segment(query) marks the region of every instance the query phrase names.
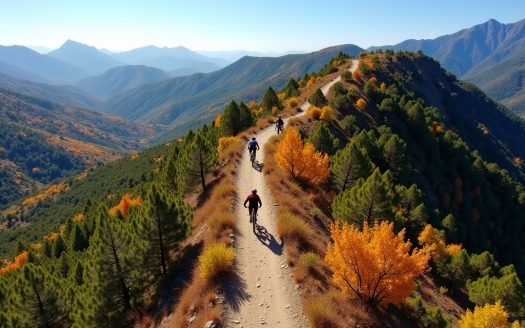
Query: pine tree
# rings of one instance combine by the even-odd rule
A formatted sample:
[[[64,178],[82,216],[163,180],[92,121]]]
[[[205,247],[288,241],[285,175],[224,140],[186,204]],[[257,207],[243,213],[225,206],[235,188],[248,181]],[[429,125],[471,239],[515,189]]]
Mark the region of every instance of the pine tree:
[[[70,251],[81,251],[88,247],[88,241],[83,230],[80,228],[79,224],[74,224],[70,235],[69,248]]]
[[[195,135],[190,144],[186,145],[181,155],[178,159],[177,167],[181,169],[179,177],[186,190],[199,184],[200,183],[203,190],[206,190],[206,176],[211,170],[216,163],[217,159],[216,149],[202,132],[200,132]]]
[[[57,258],[59,258],[66,249],[66,245],[62,236],[60,235],[54,240],[53,247],[53,256]]]
[[[286,98],[295,97],[299,96],[300,94],[299,87],[299,83],[298,85],[297,81],[292,78],[291,77],[283,90],[284,93]]]
[[[387,166],[387,168],[397,176],[404,173],[408,172],[407,166],[408,164],[406,156],[407,149],[406,147],[406,143],[395,134],[393,134],[383,146],[383,156]]]
[[[33,327],[43,327],[47,328],[56,327],[69,327],[71,323],[68,317],[66,308],[59,302],[60,296],[59,292],[60,288],[58,280],[40,266],[30,264],[26,264],[23,269],[16,282],[15,290],[18,295],[16,307],[22,316],[22,320],[26,323],[20,326]]]
[[[241,131],[247,128],[255,125],[255,119],[250,109],[244,102],[240,102],[239,106],[240,112],[240,119]]]
[[[74,283],[78,286],[82,285],[84,283],[83,272],[84,274],[84,269],[82,263],[79,261],[77,261],[73,270],[73,275],[72,275]]]
[[[274,91],[272,87],[269,87],[264,94],[262,99],[261,102],[261,108],[266,112],[271,112],[273,107],[276,107],[280,109],[282,108],[282,106],[275,91]]]
[[[124,222],[110,215],[106,207],[101,205],[97,211],[96,226],[95,231],[91,239],[88,257],[88,263],[90,281],[89,285],[91,289],[89,293],[94,296],[92,307],[94,320],[101,325],[107,325],[111,322],[120,322],[131,308],[136,296],[135,290],[140,288],[133,283],[138,282],[133,279],[134,267],[139,259],[134,258],[138,252],[135,245],[131,244],[129,232],[125,229]]]
[[[173,151],[168,157],[166,165],[163,166],[162,177],[161,181],[163,181],[169,191],[178,194],[182,192],[181,183],[180,184],[181,179],[179,175],[184,173],[178,171],[177,162],[178,158],[180,155],[180,151],[179,147],[174,147]]]
[[[147,249],[145,257],[147,267],[156,275],[159,271],[163,275],[167,274],[168,262],[170,253],[176,250],[180,241],[184,239],[188,234],[191,228],[191,208],[184,203],[182,199],[171,196],[156,183],[152,183],[149,189],[138,216],[140,231],[140,237],[147,242]]]
[[[467,281],[466,285],[468,293],[469,300],[475,304],[481,306],[488,303],[492,304],[497,301],[501,301],[503,305],[513,319],[516,319],[525,315],[525,290],[513,266],[513,264],[500,269],[500,277],[488,276],[488,275],[474,281]]]
[[[324,106],[328,104],[328,101],[322,92],[320,88],[318,88],[308,99],[311,105],[322,108]]]
[[[361,226],[365,222],[371,222],[377,219],[393,219],[393,191],[392,176],[388,170],[381,176],[379,169],[375,169],[373,173],[366,180],[361,179],[350,189],[345,190],[336,196],[332,204],[332,209],[333,217],[344,222],[356,223]]]
[[[225,136],[233,136],[237,134],[242,130],[241,121],[241,112],[238,105],[235,101],[231,101],[229,105],[226,108],[223,114],[222,113],[221,124],[222,134]]]
[[[317,122],[316,126],[308,138],[307,142],[311,143],[318,152],[332,156],[337,150],[339,143],[339,141],[330,131],[327,124],[324,122]]]
[[[368,157],[364,149],[359,149],[355,142],[350,142],[342,149],[336,152],[331,161],[331,172],[332,178],[338,189],[341,192],[352,186],[358,178],[367,178],[372,172],[373,165]]]

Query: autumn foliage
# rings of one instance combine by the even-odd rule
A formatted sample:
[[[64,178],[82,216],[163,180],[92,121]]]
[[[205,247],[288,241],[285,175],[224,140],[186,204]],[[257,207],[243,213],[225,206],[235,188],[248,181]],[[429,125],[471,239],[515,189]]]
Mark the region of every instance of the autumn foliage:
[[[0,268],[0,275],[4,275],[4,274],[23,267],[26,262],[28,257],[28,253],[27,251],[23,251],[15,257],[13,262],[8,262],[5,266]]]
[[[465,316],[464,314],[461,319],[459,323],[459,328],[484,328],[488,327],[507,328],[520,328],[520,324],[516,321],[511,324],[508,321],[508,314],[503,307],[499,301],[494,304],[495,305],[487,304],[482,307],[475,306],[474,312],[467,309]]]
[[[328,155],[316,152],[312,144],[303,145],[299,132],[292,128],[290,128],[285,131],[284,139],[278,144],[275,156],[276,161],[279,167],[288,173],[294,179],[298,179],[302,178],[315,184],[319,184],[327,180],[329,176],[329,159]]]
[[[423,248],[423,251],[427,253],[431,256],[433,260],[437,261],[443,256],[447,248],[445,243],[438,230],[431,225],[427,224],[418,237],[418,241]]]
[[[367,103],[363,98],[359,98],[356,103],[356,107],[362,111],[366,108]]]
[[[58,184],[56,185],[52,185],[42,192],[40,194],[26,198],[22,203],[23,206],[29,206],[35,204],[52,196],[58,193],[63,190],[67,190],[68,186],[65,184]]]
[[[121,217],[127,218],[129,212],[129,208],[132,207],[137,206],[141,204],[141,198],[140,196],[136,198],[131,198],[129,194],[124,194],[126,195],[123,195],[120,202],[115,206],[111,208],[110,207],[109,213],[113,216],[117,214],[117,210],[123,216]]]
[[[323,111],[319,108],[315,106],[311,106],[307,109],[306,114],[307,116],[317,120],[320,119],[322,112]]]
[[[217,149],[219,157],[219,158],[223,159],[225,152],[230,149],[236,145],[240,145],[241,141],[240,138],[231,136],[227,136],[225,137],[221,137],[218,142],[218,146]]]
[[[364,304],[373,305],[402,302],[415,289],[414,280],[427,270],[429,257],[427,254],[416,249],[411,252],[411,243],[404,240],[405,231],[403,230],[396,235],[393,229],[393,224],[382,220],[381,224],[377,222],[370,228],[365,221],[362,232],[356,227],[345,223],[341,226],[334,223],[331,227],[331,235],[333,242],[327,249],[326,260],[333,272],[333,282],[346,293],[356,295]]]
[[[231,271],[233,267],[233,261],[235,257],[235,250],[231,247],[229,247],[221,243],[217,243],[211,245],[203,252],[199,258],[199,266],[198,268],[200,277],[208,281],[215,278],[222,273]]]
[[[329,106],[324,106],[322,110],[319,118],[324,121],[327,122],[331,121],[332,119],[332,114],[333,112],[331,107]]]

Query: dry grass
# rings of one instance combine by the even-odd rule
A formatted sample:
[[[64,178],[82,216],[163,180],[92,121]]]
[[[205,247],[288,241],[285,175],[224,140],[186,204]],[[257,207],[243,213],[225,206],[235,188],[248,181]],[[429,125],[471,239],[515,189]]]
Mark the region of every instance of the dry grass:
[[[330,300],[327,300],[327,297],[315,297],[305,300],[304,309],[312,327],[325,328],[340,327],[336,322],[335,314],[332,309]]]
[[[200,277],[209,282],[211,282],[224,273],[232,271],[234,258],[235,258],[235,251],[232,247],[228,247],[221,243],[216,243],[208,246],[200,256],[199,259],[199,273]]]
[[[308,246],[312,245],[313,243],[315,232],[305,221],[298,217],[288,212],[278,214],[277,222],[277,231],[278,235],[286,241],[293,240],[298,241],[300,249],[308,249]]]

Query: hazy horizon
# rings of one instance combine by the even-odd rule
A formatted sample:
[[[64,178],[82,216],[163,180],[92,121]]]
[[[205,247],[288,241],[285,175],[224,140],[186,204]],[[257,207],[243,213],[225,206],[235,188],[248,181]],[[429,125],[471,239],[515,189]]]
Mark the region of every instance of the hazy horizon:
[[[202,1],[197,4],[164,0],[153,0],[147,3],[130,3],[120,0],[108,2],[97,0],[82,4],[61,0],[38,1],[34,0],[4,3],[0,16],[0,29],[9,32],[0,35],[0,45],[21,45],[33,48],[44,47],[53,50],[58,48],[69,39],[80,43],[115,52],[120,52],[151,45],[159,47],[173,47],[182,46],[197,52],[226,51],[244,51],[280,54],[294,52],[309,52],[335,45],[352,44],[365,48],[372,46],[395,44],[408,39],[430,39],[455,32],[494,19],[505,24],[514,23],[524,18],[525,1],[511,0],[500,3],[484,0],[442,1],[438,3],[428,3],[415,0],[404,0],[394,3],[381,0],[373,3],[355,2],[336,0],[328,6],[312,1],[288,1],[284,3],[274,0],[270,0],[263,3],[248,3],[238,0],[224,2]]]

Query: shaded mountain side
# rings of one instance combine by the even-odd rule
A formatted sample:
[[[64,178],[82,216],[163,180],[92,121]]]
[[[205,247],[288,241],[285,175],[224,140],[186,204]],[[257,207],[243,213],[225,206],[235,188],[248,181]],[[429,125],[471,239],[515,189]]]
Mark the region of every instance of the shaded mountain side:
[[[470,84],[459,81],[444,71],[437,62],[423,56],[412,59],[401,58],[398,63],[389,65],[390,74],[398,74],[409,77],[405,86],[409,90],[425,100],[429,105],[434,106],[439,110],[447,127],[457,132],[468,145],[478,150],[486,160],[497,163],[523,182],[525,181],[525,174],[513,163],[516,157],[525,158],[525,122],[509,111],[486,96],[481,90]]]
[[[27,78],[39,83],[44,79],[53,84],[65,84],[70,83],[86,76],[85,72],[58,59],[43,55],[23,46],[0,46],[0,61],[4,62],[24,71],[30,73],[30,75],[25,74],[14,77]],[[35,75],[39,78],[32,79]],[[8,75],[9,72],[2,72]]]
[[[448,70],[459,76],[463,76],[472,69],[477,69],[476,66],[483,63],[483,65],[492,65],[500,61],[507,56],[512,55],[513,51],[523,48],[525,35],[525,20],[510,24],[504,24],[492,19],[484,23],[457,32],[449,35],[445,35],[434,39],[418,40],[407,40],[395,45],[372,47],[368,48],[371,50],[384,49],[416,51],[421,50],[426,54],[436,59]]]
[[[176,126],[191,124],[200,124],[209,120],[221,111],[225,103],[234,98],[246,101],[258,99],[268,86],[279,88],[291,77],[296,77],[319,69],[334,56],[341,51],[354,56],[362,49],[352,44],[328,48],[314,53],[299,55],[290,55],[274,58],[264,58],[244,57],[235,63],[215,72],[177,78],[143,87],[118,96],[101,105],[100,110],[114,114],[130,119]]]
[[[155,68],[144,66],[122,66],[111,69],[100,75],[89,77],[82,80],[77,83],[77,86],[92,95],[103,99],[107,99],[129,90],[151,83],[162,81],[171,77],[164,71]]]
[[[15,78],[33,81],[39,83],[44,83],[48,82],[46,79],[33,73],[29,72],[0,60],[0,73],[7,76]]]
[[[499,101],[511,110],[519,115],[523,116],[525,112],[525,92],[523,88],[525,84],[525,47],[513,55],[498,63],[477,68],[471,71],[466,75],[463,78],[476,84],[489,95],[494,99]]]
[[[85,72],[89,75],[93,75],[100,74],[110,69],[124,64],[116,60],[110,56],[98,50],[94,47],[82,44],[68,39],[61,47],[48,53],[47,56],[58,59]]]
[[[88,95],[78,88],[70,86],[54,86],[42,83],[37,83],[26,80],[16,78],[0,73],[0,88],[13,92],[33,97],[46,99],[47,100],[65,105],[86,108],[93,108],[97,106],[99,102],[98,100]]]

